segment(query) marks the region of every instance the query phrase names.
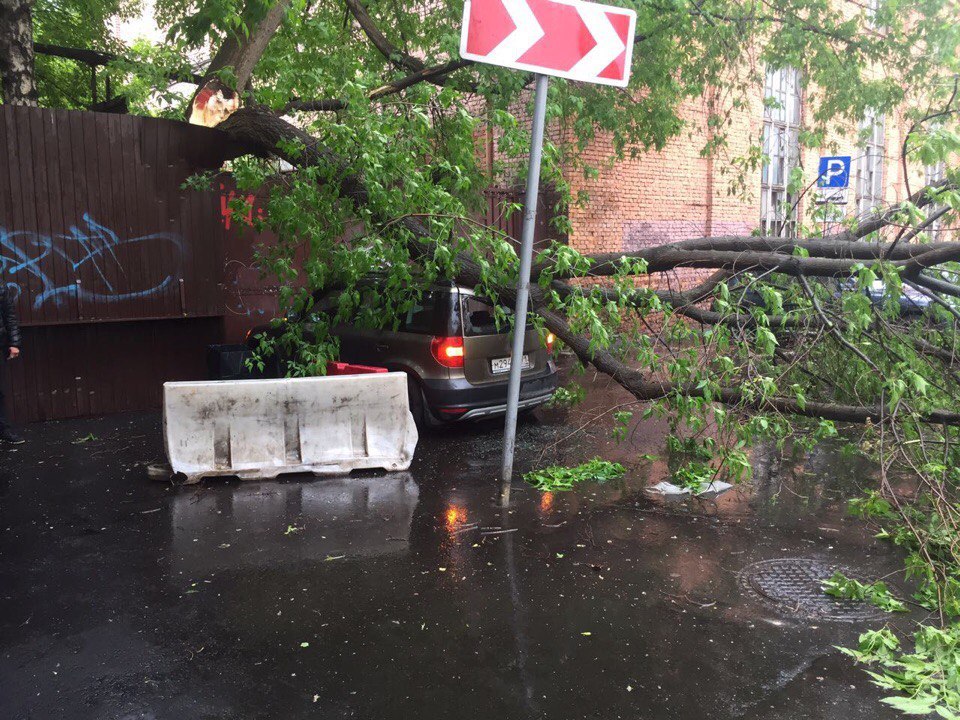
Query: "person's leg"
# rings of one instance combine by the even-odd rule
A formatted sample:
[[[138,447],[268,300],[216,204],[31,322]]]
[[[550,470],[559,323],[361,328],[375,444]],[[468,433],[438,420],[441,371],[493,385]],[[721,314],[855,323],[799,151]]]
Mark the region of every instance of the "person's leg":
[[[6,360],[0,360],[0,441],[8,443],[18,444],[25,441],[12,428],[7,417],[5,388],[6,378]]]
[[[0,432],[6,431],[9,427],[9,422],[7,418],[6,407],[6,397],[5,393],[6,375],[6,359],[0,359]]]

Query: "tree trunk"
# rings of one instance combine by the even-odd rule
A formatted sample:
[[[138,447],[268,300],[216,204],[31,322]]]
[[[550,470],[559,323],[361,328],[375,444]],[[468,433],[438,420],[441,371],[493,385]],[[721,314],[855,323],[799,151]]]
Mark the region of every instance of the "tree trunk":
[[[254,68],[285,17],[290,5],[290,0],[276,0],[258,20],[252,22],[247,35],[241,38],[234,34],[226,38],[215,54],[195,95],[201,91],[206,81],[214,77],[216,72],[231,67],[235,78],[235,90],[242,95],[248,88]],[[192,101],[187,111],[189,120],[193,107]]]
[[[2,76],[2,96],[4,104],[36,106],[38,96],[35,83],[33,38],[32,31],[32,0],[0,0],[0,76]]]

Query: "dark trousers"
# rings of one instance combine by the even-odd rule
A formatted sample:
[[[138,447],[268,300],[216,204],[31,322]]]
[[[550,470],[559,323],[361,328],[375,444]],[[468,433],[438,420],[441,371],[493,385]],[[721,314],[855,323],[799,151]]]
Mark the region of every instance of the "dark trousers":
[[[6,399],[5,390],[7,370],[7,361],[5,357],[0,360],[0,431],[7,430],[10,426],[6,410]]]

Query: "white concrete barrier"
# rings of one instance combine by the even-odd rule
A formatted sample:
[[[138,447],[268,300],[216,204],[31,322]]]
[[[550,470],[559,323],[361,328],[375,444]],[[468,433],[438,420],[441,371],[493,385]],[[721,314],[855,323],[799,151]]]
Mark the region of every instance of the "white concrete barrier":
[[[340,475],[361,468],[408,469],[419,437],[409,407],[406,375],[402,373],[371,374],[266,380],[191,382],[169,382],[164,384],[164,429],[167,454],[172,469],[194,483],[204,476],[233,475],[243,478],[271,478],[281,473],[310,472],[319,475]]]

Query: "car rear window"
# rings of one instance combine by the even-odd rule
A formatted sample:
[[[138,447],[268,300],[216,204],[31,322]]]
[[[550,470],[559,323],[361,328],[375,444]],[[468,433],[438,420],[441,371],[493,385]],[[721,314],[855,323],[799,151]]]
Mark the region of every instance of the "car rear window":
[[[460,295],[464,337],[468,337],[509,333],[511,328],[509,320],[501,318],[501,328],[497,327],[493,303],[485,299],[470,295]],[[512,309],[504,307],[504,311],[508,316],[512,314]]]
[[[464,336],[477,336],[497,334],[498,330],[495,320],[494,307],[491,303],[475,296],[460,295],[463,321]]]

